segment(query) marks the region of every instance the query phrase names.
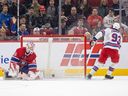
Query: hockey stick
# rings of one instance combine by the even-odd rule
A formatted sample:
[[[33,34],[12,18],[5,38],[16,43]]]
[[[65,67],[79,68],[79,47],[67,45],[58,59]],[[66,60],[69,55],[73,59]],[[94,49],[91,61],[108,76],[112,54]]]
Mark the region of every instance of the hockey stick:
[[[96,43],[92,46],[90,44],[91,48],[86,61],[86,65],[88,65],[90,57],[91,57],[91,54]]]

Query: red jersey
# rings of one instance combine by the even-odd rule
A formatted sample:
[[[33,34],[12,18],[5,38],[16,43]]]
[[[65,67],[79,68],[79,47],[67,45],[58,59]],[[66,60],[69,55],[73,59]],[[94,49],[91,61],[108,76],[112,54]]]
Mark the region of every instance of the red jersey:
[[[82,28],[78,27],[74,27],[71,29],[71,33],[75,35],[84,35],[87,31],[88,33],[88,29],[83,27]]]
[[[36,54],[34,52],[32,53],[26,54],[26,48],[24,47],[20,48],[18,48],[13,56],[13,58],[18,59],[16,61],[20,60],[19,61],[19,63],[22,59],[23,60],[25,61],[29,64],[34,62],[36,58]],[[15,61],[14,59],[13,61]]]
[[[21,47],[23,48],[18,48],[14,54],[11,59],[10,68],[14,70],[16,69],[16,65],[19,65],[21,71],[21,68],[23,72],[29,71],[36,72],[37,71],[36,58],[36,54],[33,52],[31,52],[27,54],[26,51],[26,47]],[[28,66],[26,68],[28,69],[24,69],[25,66]]]

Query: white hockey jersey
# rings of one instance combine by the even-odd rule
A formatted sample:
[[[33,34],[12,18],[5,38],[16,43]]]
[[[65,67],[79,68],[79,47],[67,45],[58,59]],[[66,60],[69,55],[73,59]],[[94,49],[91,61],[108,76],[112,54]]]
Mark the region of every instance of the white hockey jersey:
[[[94,38],[98,39],[102,37],[103,35],[104,37],[104,48],[109,48],[119,50],[121,46],[122,39],[122,35],[121,34],[118,30],[111,28],[107,28],[103,30],[99,32],[98,32]]]

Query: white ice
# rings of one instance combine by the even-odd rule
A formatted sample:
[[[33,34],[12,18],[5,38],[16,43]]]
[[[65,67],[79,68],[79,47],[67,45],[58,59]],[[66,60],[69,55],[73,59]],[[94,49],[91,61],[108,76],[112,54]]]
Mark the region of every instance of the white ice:
[[[0,83],[0,96],[128,96],[128,77],[115,77],[115,79],[113,80],[104,80],[104,77],[93,77],[92,80],[86,80],[83,78],[71,78],[59,79],[51,78],[53,79],[48,79],[32,81],[27,81],[5,80],[1,80]]]

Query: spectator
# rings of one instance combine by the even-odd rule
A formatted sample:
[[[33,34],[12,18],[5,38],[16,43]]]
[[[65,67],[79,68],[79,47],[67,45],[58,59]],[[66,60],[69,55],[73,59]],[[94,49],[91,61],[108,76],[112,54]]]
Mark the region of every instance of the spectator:
[[[79,6],[78,5],[78,10],[79,14],[84,15],[87,19],[88,17],[91,13],[92,9],[89,5],[88,0],[82,0]]]
[[[108,10],[108,0],[101,0],[100,6],[98,10],[99,11],[99,15],[102,16],[103,19],[107,14]]]
[[[50,23],[50,18],[46,13],[45,5],[44,7],[42,4],[39,8],[39,15],[36,19],[37,23],[37,27],[41,28],[43,24],[44,26],[46,23]]]
[[[78,7],[78,4],[79,6],[82,0],[71,0],[72,5]]]
[[[103,23],[102,17],[98,15],[98,10],[95,8],[93,8],[92,13],[88,18],[87,21],[90,26],[92,29],[92,30],[96,30],[95,31],[102,26],[102,21]]]
[[[21,24],[19,30],[19,35],[22,36],[29,35],[29,32],[28,32],[25,24]]]
[[[49,0],[49,5],[47,9],[47,15],[50,17],[51,21],[51,26],[53,27],[57,27],[58,23],[58,18],[57,14],[58,16],[58,11],[56,5],[55,7],[55,3],[54,0]]]
[[[84,35],[87,31],[88,33],[88,29],[86,28],[85,28],[84,24],[84,20],[82,16],[81,15],[78,19],[77,26],[74,26],[69,32],[70,35]]]
[[[11,5],[12,4],[12,0],[7,0],[8,4]]]
[[[114,10],[113,9],[109,9],[108,11],[108,15],[104,17],[103,22],[105,28],[109,28],[112,27],[112,26],[114,22],[115,17],[114,14]]]
[[[0,13],[2,10],[3,2],[2,1],[4,0],[0,0]]]
[[[47,8],[49,4],[49,1],[51,0],[38,0],[39,4],[42,5],[43,5]],[[59,0],[55,0],[55,6],[58,6],[59,4]]]
[[[66,27],[67,18],[63,17],[61,17],[61,25],[62,35],[66,35],[67,25]]]
[[[61,16],[65,16],[66,18],[65,14],[64,9],[61,9]]]
[[[22,0],[20,0],[19,9],[19,15],[21,16],[26,14],[27,10],[27,9],[23,3],[22,5]]]
[[[3,5],[9,5],[8,0],[2,0]]]
[[[28,11],[29,12],[24,15],[25,16],[27,21],[26,20],[26,25],[28,25],[28,30],[30,30],[30,33],[32,29],[37,25],[36,22],[36,17],[34,12],[34,8],[32,7],[31,6],[28,10]]]
[[[9,9],[9,13],[13,16],[17,17],[17,11],[18,13],[17,8],[17,0],[12,0],[12,3],[10,8]]]
[[[78,17],[77,11],[76,7],[72,7],[71,10],[71,15],[68,16],[67,26],[71,26],[72,25],[77,21]]]
[[[0,14],[0,31],[2,31],[4,27],[5,30],[3,31],[5,32],[7,36],[15,36],[16,34],[16,18],[15,17],[11,17],[10,13],[9,15],[8,12],[8,5],[3,5],[2,12]]]
[[[33,29],[32,35],[37,36],[41,35],[40,32],[40,28],[36,27]]]
[[[125,19],[125,23],[128,27],[128,0],[123,0],[122,6],[124,7],[125,11],[126,17],[124,17]]]
[[[66,35],[67,34],[66,30],[67,32],[67,25],[66,27],[67,18],[68,17],[64,16],[64,13],[61,17],[61,35]],[[57,26],[54,30],[55,32],[55,34],[59,34],[59,30]],[[62,11],[62,13],[63,13],[63,12]]]
[[[41,6],[42,5],[46,6],[48,1],[49,0],[38,0],[38,2]]]
[[[7,0],[0,0],[0,13],[2,10],[3,5],[8,5]]]
[[[65,1],[66,0],[61,0],[61,5],[63,6]]]
[[[62,7],[63,11],[64,9],[65,16],[69,16],[71,11],[72,6],[71,1],[72,0],[65,0],[65,2],[63,6]]]
[[[119,0],[113,0],[112,8],[114,9],[114,10],[115,15],[114,13],[115,16],[119,15],[119,11],[120,9],[119,4]],[[123,8],[123,6],[121,10],[122,10],[122,16],[125,16],[125,12]]]
[[[33,0],[24,0],[24,5],[25,5],[27,9],[31,7],[32,1]]]
[[[47,23],[43,26],[42,27],[40,30],[41,34],[44,35],[53,35],[54,34],[54,30],[51,26],[50,23]]]
[[[21,5],[22,4],[25,4],[25,0],[20,0]]]
[[[34,9],[35,14],[38,16],[39,14],[39,9],[40,3],[39,5],[38,0],[33,0],[31,7],[35,8]]]
[[[19,24],[26,24],[26,20],[25,16],[21,16],[20,19]]]
[[[51,16],[51,17],[55,17],[57,14],[57,9],[54,4],[55,3],[54,0],[49,0],[49,5],[47,9],[47,14]]]

